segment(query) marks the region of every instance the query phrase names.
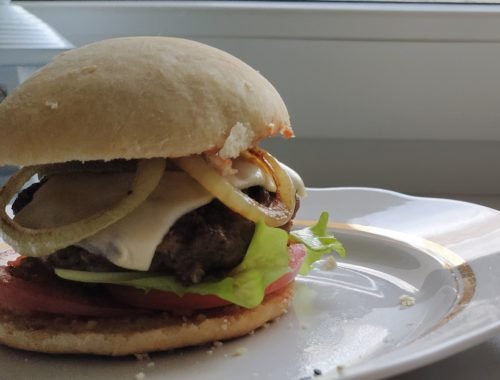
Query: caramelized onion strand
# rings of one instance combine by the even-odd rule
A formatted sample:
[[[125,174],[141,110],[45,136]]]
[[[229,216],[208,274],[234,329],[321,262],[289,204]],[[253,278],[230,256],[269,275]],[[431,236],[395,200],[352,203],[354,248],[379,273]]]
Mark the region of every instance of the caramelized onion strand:
[[[261,149],[254,148],[246,154],[247,158],[250,154],[252,161],[259,161],[261,165],[265,166],[268,172],[272,175],[277,187],[276,197],[269,207],[262,205],[235,187],[214,168],[208,164],[202,156],[198,155],[183,157],[175,159],[176,164],[204,187],[209,192],[223,203],[229,208],[248,219],[255,222],[262,220],[268,225],[274,227],[286,224],[292,218],[295,207],[295,192],[293,184],[290,178],[274,157],[267,152]]]

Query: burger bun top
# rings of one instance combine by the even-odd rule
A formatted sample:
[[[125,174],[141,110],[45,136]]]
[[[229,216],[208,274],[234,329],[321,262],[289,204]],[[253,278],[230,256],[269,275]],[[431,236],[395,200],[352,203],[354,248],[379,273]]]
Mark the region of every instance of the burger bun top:
[[[262,139],[280,132],[286,135],[292,135],[287,109],[275,88],[258,72],[232,55],[200,43],[183,39],[163,37],[132,37],[107,40],[95,43],[60,54],[21,85],[0,104],[0,165],[8,164],[21,166],[62,162],[184,156],[206,152],[217,152],[223,158],[235,157]]]

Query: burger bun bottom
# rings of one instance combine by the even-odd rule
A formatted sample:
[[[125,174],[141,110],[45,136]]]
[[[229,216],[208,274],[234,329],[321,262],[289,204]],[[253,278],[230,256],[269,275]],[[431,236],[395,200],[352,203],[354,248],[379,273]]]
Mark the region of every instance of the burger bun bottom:
[[[260,305],[249,310],[235,306],[216,309],[210,311],[196,312],[189,316],[173,316],[168,313],[159,312],[146,315],[115,318],[83,318],[47,315],[19,315],[4,310],[0,310],[0,342],[14,348],[38,352],[60,354],[89,354],[111,356],[119,356],[152,352],[205,344],[238,337],[248,334],[284,313],[290,305],[293,294],[293,283],[280,290],[268,295]]]

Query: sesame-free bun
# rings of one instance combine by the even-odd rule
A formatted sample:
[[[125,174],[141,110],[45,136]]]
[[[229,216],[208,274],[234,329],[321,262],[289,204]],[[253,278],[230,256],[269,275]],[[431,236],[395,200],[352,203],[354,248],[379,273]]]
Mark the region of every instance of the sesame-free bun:
[[[262,304],[252,309],[244,309],[233,306],[205,313],[194,314],[190,317],[174,317],[159,312],[150,316],[113,318],[75,318],[45,315],[19,316],[6,311],[0,311],[0,342],[11,347],[26,350],[47,353],[72,354],[89,354],[115,356],[152,352],[197,345],[234,338],[245,335],[283,314],[287,309],[293,295],[293,283],[279,291],[267,296]]]
[[[288,112],[281,98],[273,86],[254,69],[228,53],[190,40],[162,37],[132,37],[107,40],[95,43],[60,54],[21,85],[0,104],[0,165],[29,165],[73,161],[132,159],[159,157],[178,157],[210,151],[219,151],[222,158],[234,157],[261,139],[279,132],[291,135]]]

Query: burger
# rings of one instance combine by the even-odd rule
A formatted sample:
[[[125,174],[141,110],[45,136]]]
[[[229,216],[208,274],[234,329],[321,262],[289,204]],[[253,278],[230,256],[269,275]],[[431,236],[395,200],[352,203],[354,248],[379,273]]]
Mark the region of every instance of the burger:
[[[0,190],[0,230],[5,244],[1,250],[0,285],[0,343],[16,348],[47,353],[83,353],[101,355],[127,355],[203,344],[245,335],[284,313],[290,305],[296,273],[305,274],[322,255],[333,250],[343,253],[342,245],[327,231],[328,215],[322,213],[316,226],[292,231],[292,220],[306,191],[299,175],[257,145],[260,141],[274,135],[293,136],[286,107],[276,90],[261,74],[230,54],[194,41],[162,37],[139,37],[105,40],[61,54],[27,80],[0,104],[0,164],[21,167]]]

